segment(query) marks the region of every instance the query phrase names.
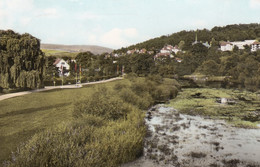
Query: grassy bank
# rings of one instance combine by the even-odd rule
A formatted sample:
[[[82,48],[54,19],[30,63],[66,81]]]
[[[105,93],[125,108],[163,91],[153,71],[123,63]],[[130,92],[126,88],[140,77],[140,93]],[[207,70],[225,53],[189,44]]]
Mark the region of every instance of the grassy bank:
[[[128,79],[117,81],[96,86],[89,86],[81,89],[65,90],[58,90],[54,91],[37,93],[6,100],[0,102],[0,122],[1,126],[0,133],[1,160],[10,159],[4,162],[6,166],[118,166],[119,164],[133,160],[142,154],[143,140],[146,131],[143,120],[145,113],[141,111],[147,108],[157,102],[162,102],[177,95],[177,88],[173,85],[177,83],[173,80],[162,80],[157,77],[150,77],[150,79],[130,77]],[[17,146],[19,149],[11,155],[11,151],[15,151]]]
[[[171,101],[170,105],[179,110],[180,112],[193,115],[201,115],[208,116],[214,118],[218,118],[226,120],[232,124],[237,127],[250,128],[256,128],[256,125],[260,123],[260,98],[258,94],[246,91],[233,90],[229,89],[223,89],[193,88],[191,89],[183,89],[175,99]],[[232,104],[222,104],[217,102],[220,98],[226,98],[231,100]]]

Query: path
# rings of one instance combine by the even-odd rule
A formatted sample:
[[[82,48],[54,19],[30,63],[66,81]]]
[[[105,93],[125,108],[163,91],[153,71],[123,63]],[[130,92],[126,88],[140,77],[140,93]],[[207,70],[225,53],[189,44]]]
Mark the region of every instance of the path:
[[[103,83],[124,79],[121,77],[115,77],[117,78],[113,78],[105,80],[98,81],[85,83],[75,85],[71,85],[55,86],[46,86],[45,88],[33,90],[28,91],[24,91],[15,93],[11,93],[2,95],[0,95],[0,101],[14,97],[21,96],[28,94],[31,94],[32,93],[46,91],[56,89],[69,89],[80,88],[85,85],[90,85]]]

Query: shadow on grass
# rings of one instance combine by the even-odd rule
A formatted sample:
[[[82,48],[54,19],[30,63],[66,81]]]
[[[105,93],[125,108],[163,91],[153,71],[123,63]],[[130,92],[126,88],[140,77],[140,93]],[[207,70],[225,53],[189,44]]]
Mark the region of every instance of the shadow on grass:
[[[16,151],[18,146],[32,137],[33,135],[41,130],[42,129],[36,129],[24,131],[19,132],[12,135],[6,136],[1,136],[0,134],[0,166],[2,166],[3,161],[6,160],[10,159],[11,157],[12,152]]]
[[[58,108],[67,106],[71,104],[72,103],[60,103],[62,104],[58,104],[47,106],[36,108],[30,108],[16,111],[12,111],[4,114],[0,114],[0,118],[2,118],[10,116],[15,116],[21,114],[30,114],[30,113],[42,111],[47,110],[54,108]]]

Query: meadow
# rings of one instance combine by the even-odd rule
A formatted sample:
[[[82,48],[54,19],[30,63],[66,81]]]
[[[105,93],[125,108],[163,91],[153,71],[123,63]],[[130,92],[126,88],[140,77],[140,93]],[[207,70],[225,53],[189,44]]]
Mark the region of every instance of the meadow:
[[[54,56],[60,58],[68,56],[67,57],[75,58],[79,52],[70,52],[59,50],[44,49],[40,49],[45,53],[46,56]]]
[[[143,140],[146,133],[146,129],[144,122],[145,110],[154,104],[160,102],[164,102],[176,96],[178,91],[179,86],[176,81],[158,77],[142,78],[130,77],[126,79],[98,85],[87,86],[79,89],[57,90],[36,93],[5,100],[0,102],[0,152],[1,162],[4,162],[4,166],[115,166],[135,159],[141,155],[143,150]]]

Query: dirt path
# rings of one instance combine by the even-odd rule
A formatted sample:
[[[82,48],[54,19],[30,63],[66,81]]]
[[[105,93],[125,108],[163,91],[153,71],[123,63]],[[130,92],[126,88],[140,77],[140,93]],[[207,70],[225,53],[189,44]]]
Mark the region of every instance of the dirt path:
[[[11,93],[2,95],[0,95],[0,101],[11,98],[19,96],[21,96],[33,93],[38,92],[46,91],[56,89],[69,89],[80,88],[85,85],[90,85],[103,83],[124,79],[121,77],[118,77],[114,78],[110,78],[112,79],[98,81],[85,83],[75,85],[71,85],[55,86],[46,86],[45,88],[39,89],[28,91],[19,92],[15,93]]]

